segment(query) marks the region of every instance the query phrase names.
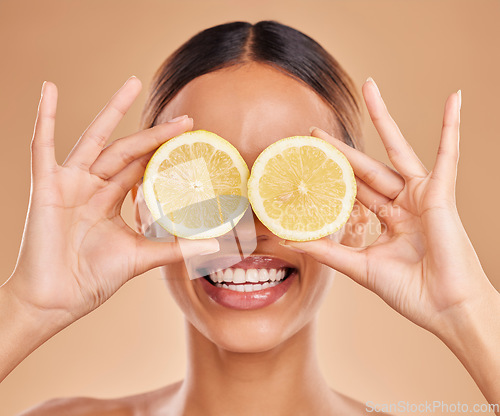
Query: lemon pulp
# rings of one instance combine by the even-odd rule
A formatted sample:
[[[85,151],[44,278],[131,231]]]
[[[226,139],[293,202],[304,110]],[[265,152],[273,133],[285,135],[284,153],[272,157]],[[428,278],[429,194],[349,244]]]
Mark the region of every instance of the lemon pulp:
[[[217,237],[231,230],[241,218],[248,206],[247,191],[246,187],[249,174],[248,167],[239,153],[230,143],[214,133],[204,130],[186,132],[169,140],[158,148],[146,167],[144,178],[144,192],[146,203],[153,216],[153,220],[158,222],[161,226],[174,235],[192,239]]]
[[[254,211],[263,224],[275,234],[284,239],[299,241],[316,239],[335,232],[345,224],[352,210],[356,194],[356,184],[353,170],[345,156],[332,145],[323,140],[310,136],[294,136],[279,140],[266,148],[258,157],[254,163],[248,183],[248,193],[250,202]]]

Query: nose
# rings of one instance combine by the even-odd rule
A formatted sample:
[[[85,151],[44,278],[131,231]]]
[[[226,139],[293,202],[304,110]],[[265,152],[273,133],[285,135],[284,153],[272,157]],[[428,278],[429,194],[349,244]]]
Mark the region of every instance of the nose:
[[[264,241],[272,238],[274,237],[278,238],[267,228],[263,224],[256,215],[254,211],[250,208],[253,216],[255,231],[255,233],[257,237],[257,241]]]
[[[231,247],[232,250],[238,252],[243,255],[249,255],[255,249],[257,242],[257,237],[253,214],[250,206],[248,206],[242,216],[232,228],[232,229],[218,238],[221,249],[225,248],[227,249]]]
[[[226,250],[231,249],[236,249],[244,257],[250,255],[256,248],[258,243],[272,238],[272,233],[262,224],[249,205],[242,217],[230,231],[223,235],[217,238],[221,247],[221,251],[225,248]]]

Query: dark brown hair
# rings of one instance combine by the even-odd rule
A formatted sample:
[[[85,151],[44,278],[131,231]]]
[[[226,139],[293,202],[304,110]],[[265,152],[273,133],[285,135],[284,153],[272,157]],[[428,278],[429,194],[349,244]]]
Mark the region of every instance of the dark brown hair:
[[[338,121],[343,139],[350,146],[362,149],[363,145],[361,123],[360,99],[352,80],[335,59],[320,45],[314,40],[300,31],[272,20],[266,20],[254,24],[238,21],[218,25],[199,32],[174,51],[161,65],[154,75],[141,119],[141,128],[145,129],[156,125],[159,114],[180,90],[192,80],[200,76],[220,69],[252,62],[256,62],[269,65],[304,83],[313,89],[330,106]]]

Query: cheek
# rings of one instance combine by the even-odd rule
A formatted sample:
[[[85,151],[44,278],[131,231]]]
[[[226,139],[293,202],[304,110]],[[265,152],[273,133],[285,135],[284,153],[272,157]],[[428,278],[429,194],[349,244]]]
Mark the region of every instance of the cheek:
[[[186,313],[190,303],[186,285],[188,284],[187,279],[184,274],[185,267],[183,263],[174,263],[176,264],[171,264],[160,267],[161,274],[171,295],[180,308]]]
[[[317,312],[332,285],[336,271],[329,267],[317,262],[313,262],[308,268],[307,276],[304,277],[303,284],[306,286],[304,291],[305,295],[302,305],[302,313],[307,314],[307,319],[311,319]]]

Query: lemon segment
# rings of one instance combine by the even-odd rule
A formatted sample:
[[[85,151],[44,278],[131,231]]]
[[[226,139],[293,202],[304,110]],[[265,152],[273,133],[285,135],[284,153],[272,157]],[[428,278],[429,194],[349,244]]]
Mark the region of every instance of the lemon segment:
[[[254,162],[248,182],[248,196],[253,210],[261,222],[274,234],[284,239],[299,241],[314,240],[336,232],[346,223],[352,210],[357,190],[353,169],[345,156],[331,144],[321,139],[310,136],[293,136],[276,141],[265,149]]]
[[[143,185],[145,200],[154,220],[170,233],[176,236],[192,239],[212,238],[225,234],[237,224],[248,207],[247,183],[250,171],[244,160],[233,145],[214,133],[204,130],[186,132],[167,141],[158,148],[146,166]]]

